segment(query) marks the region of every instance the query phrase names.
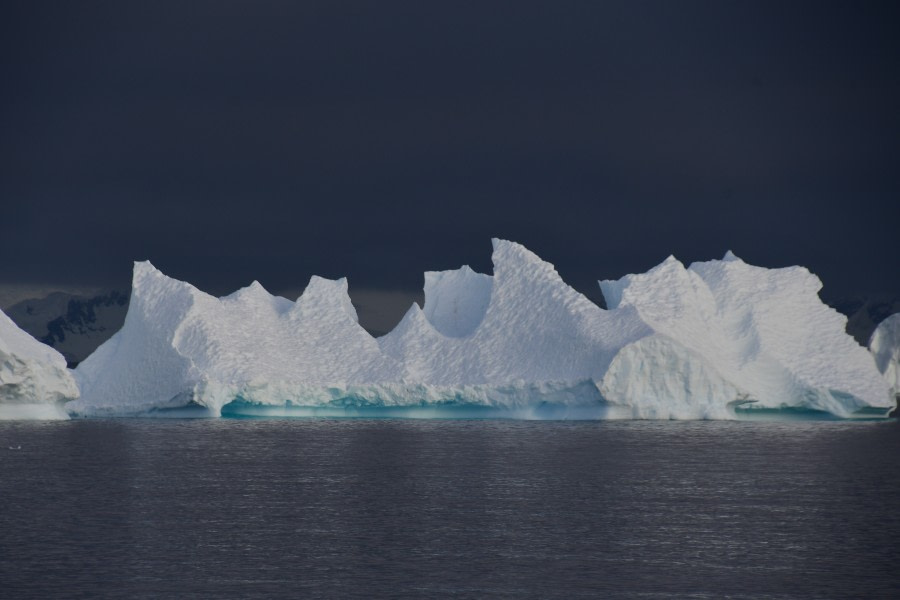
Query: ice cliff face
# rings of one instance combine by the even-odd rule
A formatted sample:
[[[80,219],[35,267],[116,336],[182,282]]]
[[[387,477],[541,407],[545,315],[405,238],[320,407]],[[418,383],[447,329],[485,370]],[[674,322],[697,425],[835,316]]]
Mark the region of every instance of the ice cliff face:
[[[874,332],[869,342],[869,347],[878,369],[884,377],[889,387],[892,396],[900,396],[900,314],[895,314],[881,322]]]
[[[256,283],[220,300],[162,274],[148,263],[136,263],[131,303],[123,328],[76,369],[83,398],[67,405],[71,412],[83,415],[143,414],[192,406],[213,416],[236,407],[282,407],[314,414],[365,414],[369,411],[481,410],[483,414],[529,417],[733,418],[739,404],[776,409],[794,407],[850,416],[863,409],[891,407],[888,390],[867,352],[843,332],[844,318],[820,303],[818,279],[801,267],[770,270],[747,265],[732,255],[686,268],[672,257],[645,274],[600,283],[610,309],[604,311],[563,282],[554,267],[518,244],[494,239],[493,276],[462,269],[425,273],[425,307],[414,304],[394,331],[376,340],[358,324],[345,279],[332,281],[314,277],[296,302],[270,295]]]
[[[0,311],[0,418],[66,418],[67,414],[62,407],[63,402],[78,397],[78,390],[61,354],[36,340],[16,326],[6,314]]]

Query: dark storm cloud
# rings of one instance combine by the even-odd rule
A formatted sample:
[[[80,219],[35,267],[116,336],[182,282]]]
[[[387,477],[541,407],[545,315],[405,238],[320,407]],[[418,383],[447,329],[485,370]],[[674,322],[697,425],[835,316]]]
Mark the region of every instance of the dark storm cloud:
[[[770,266],[802,263],[821,275],[832,294],[864,290],[898,290],[897,207],[900,190],[900,53],[897,11],[891,4],[809,3],[471,3],[223,2],[8,3],[2,27],[4,93],[0,99],[0,282],[128,283],[130,260],[148,258],[166,272],[220,293],[259,278],[270,290],[302,288],[310,274],[349,276],[352,287],[415,289],[423,271],[465,264],[488,271],[491,235],[520,241],[557,266],[567,280],[596,298],[594,280],[648,268],[672,253],[686,261],[717,257],[730,248],[750,262]]]

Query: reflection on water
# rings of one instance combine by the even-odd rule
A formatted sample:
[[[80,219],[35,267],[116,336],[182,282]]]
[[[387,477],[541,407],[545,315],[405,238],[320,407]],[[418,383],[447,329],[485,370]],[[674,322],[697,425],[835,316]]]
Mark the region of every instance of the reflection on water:
[[[0,596],[13,598],[142,597],[463,597],[780,598],[803,597],[893,597],[900,592],[898,572],[900,425],[896,422],[540,422],[497,420],[288,419],[156,420],[123,419],[0,423]]]

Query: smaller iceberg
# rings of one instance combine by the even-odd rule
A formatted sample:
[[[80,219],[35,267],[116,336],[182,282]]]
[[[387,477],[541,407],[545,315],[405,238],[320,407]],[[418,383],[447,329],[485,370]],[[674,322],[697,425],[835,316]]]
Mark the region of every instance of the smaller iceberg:
[[[16,325],[6,314],[0,311],[0,419],[65,419],[69,416],[63,407],[64,403],[79,396],[78,388],[70,372],[66,367],[66,360],[59,352],[35,339]]]
[[[890,388],[891,395],[896,398],[900,395],[900,312],[890,316],[880,323],[873,333],[869,342],[869,348],[875,361],[876,366]]]

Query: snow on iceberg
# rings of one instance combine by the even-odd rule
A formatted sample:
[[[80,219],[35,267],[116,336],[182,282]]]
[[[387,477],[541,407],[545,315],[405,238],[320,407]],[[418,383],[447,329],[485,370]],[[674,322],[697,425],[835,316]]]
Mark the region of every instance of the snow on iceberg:
[[[848,417],[870,408],[883,412],[892,405],[885,385],[867,352],[843,332],[844,320],[818,300],[819,280],[800,267],[772,270],[749,266],[730,254],[723,260],[684,266],[672,257],[648,273],[600,283],[610,309],[603,310],[564,283],[553,266],[516,243],[493,239],[493,275],[478,274],[468,268],[425,274],[425,307],[414,304],[392,332],[376,340],[359,325],[343,279],[335,281],[314,277],[296,302],[273,296],[256,283],[222,299],[165,276],[147,262],[135,264],[132,298],[124,327],[74,371],[83,396],[66,407],[78,415],[131,415],[193,410],[203,415],[264,414],[451,416],[505,416],[521,418],[733,418],[743,405],[770,409],[799,408]]]
[[[63,406],[64,402],[78,397],[78,389],[62,355],[54,349],[39,342],[20,328],[4,313],[0,310],[0,419],[51,419],[68,418]]]
[[[876,365],[890,388],[890,393],[894,398],[900,396],[900,312],[890,316],[879,324],[873,333],[869,342],[869,348],[875,360]]]

